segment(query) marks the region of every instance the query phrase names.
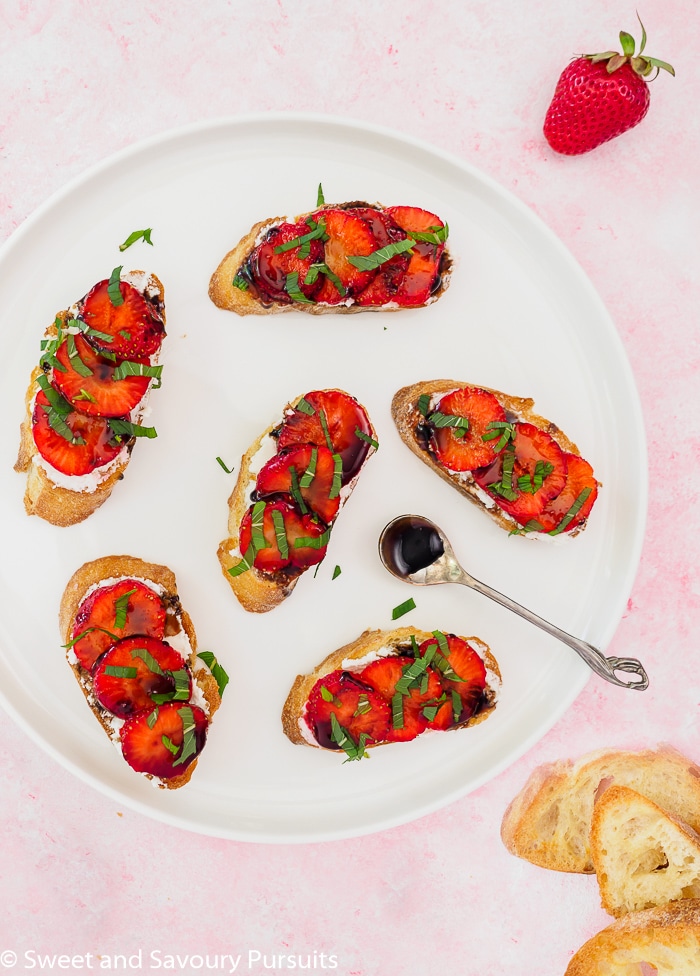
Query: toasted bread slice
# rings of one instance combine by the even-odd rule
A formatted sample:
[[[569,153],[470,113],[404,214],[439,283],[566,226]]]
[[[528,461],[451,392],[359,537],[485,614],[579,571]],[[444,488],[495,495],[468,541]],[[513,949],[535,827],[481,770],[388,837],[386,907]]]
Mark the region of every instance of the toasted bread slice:
[[[282,425],[283,417],[265,430],[251,445],[243,456],[235,485],[229,498],[228,537],[220,543],[217,553],[223,573],[241,605],[250,612],[262,613],[270,611],[281,603],[291,594],[304,570],[290,567],[271,573],[261,572],[253,566],[239,575],[231,575],[231,571],[242,559],[239,534],[242,520],[250,505],[250,493],[255,486],[257,475],[264,462],[269,459],[265,454],[271,435]],[[342,490],[340,497],[340,509],[346,503],[361,473],[361,469]],[[374,451],[371,446],[362,467]],[[294,410],[290,402],[283,413]],[[376,433],[371,426],[371,436],[376,439]],[[302,398],[298,398],[292,403],[297,403]]]
[[[470,472],[453,472],[437,462],[418,436],[418,431],[426,419],[418,406],[421,396],[427,396],[436,401],[449,392],[474,385],[460,380],[436,379],[414,383],[397,391],[392,400],[391,412],[399,434],[411,451],[445,481],[485,512],[501,527],[510,532],[523,530],[519,523],[500,507],[475,481]],[[508,420],[528,423],[548,433],[565,453],[579,455],[578,447],[559,427],[534,411],[534,400],[511,395],[489,387],[479,386],[478,388],[494,395],[505,411]],[[583,520],[563,534],[573,537],[583,530],[587,520]],[[523,534],[534,538],[541,537],[543,533],[536,531],[528,531]]]
[[[38,390],[37,379],[43,371],[37,366],[32,372],[25,399],[25,415],[20,427],[20,445],[14,471],[28,474],[23,504],[28,515],[35,515],[57,526],[70,526],[85,520],[107,500],[117,482],[123,479],[135,441],[133,437],[126,441],[121,451],[113,461],[84,476],[68,476],[57,471],[39,455],[32,431],[32,418],[35,398]],[[164,291],[162,283],[154,274],[147,274],[141,271],[122,272],[121,279],[132,283],[146,294],[158,310],[160,317],[165,324]],[[63,326],[76,316],[78,306],[57,313],[55,322],[46,330],[44,339],[51,340],[57,336],[56,321]],[[132,422],[140,426],[151,386],[132,415]]]
[[[629,786],[700,832],[700,767],[670,747],[664,746],[656,750],[630,751],[603,751],[587,754],[575,762],[562,761],[538,767],[504,813],[501,830],[502,841],[510,852],[542,867],[565,872],[592,873],[594,869],[590,847],[590,834],[594,800],[598,791],[613,784]]]
[[[693,976],[700,971],[700,899],[677,902],[628,915],[619,919],[587,941],[572,958],[564,976],[672,976]]]
[[[350,672],[359,671],[367,664],[381,657],[412,653],[412,636],[419,644],[434,637],[433,633],[410,627],[403,627],[391,631],[367,630],[356,639],[329,654],[310,674],[297,676],[292,686],[282,711],[282,723],[284,732],[293,743],[322,748],[315,740],[305,721],[306,708],[311,691],[320,679],[339,669]],[[478,637],[462,637],[478,653],[486,668],[487,684],[479,707],[469,720],[453,728],[461,728],[478,724],[485,720],[495,709],[501,682],[501,674],[496,660],[487,645]],[[368,744],[368,748],[386,743]]]
[[[296,302],[284,303],[261,298],[249,281],[243,289],[234,285],[234,281],[244,268],[251,254],[267,232],[283,223],[297,223],[308,219],[315,211],[311,211],[297,216],[290,221],[288,217],[273,217],[256,223],[224,257],[211,277],[208,294],[212,302],[218,307],[242,315],[268,315],[296,310],[315,315],[331,313],[344,314],[366,311],[396,311],[401,306],[391,303],[380,306],[357,305],[352,299],[339,304],[331,304],[320,302]],[[446,248],[440,260],[439,283],[424,305],[431,304],[441,296],[450,284],[451,260]],[[369,204],[363,200],[323,206],[344,210],[360,207],[369,207],[381,211],[385,209],[380,203]]]
[[[625,786],[613,785],[601,792],[594,805],[590,839],[592,859],[598,880],[603,908],[615,917],[687,898],[700,898],[700,836],[685,824],[639,793]]]
[[[218,683],[210,669],[197,654],[197,638],[190,616],[182,607],[178,594],[175,575],[168,567],[148,562],[136,557],[124,555],[101,557],[83,565],[73,574],[64,591],[59,610],[59,624],[68,662],[93,713],[111,740],[120,747],[120,731],[123,723],[103,707],[94,695],[91,672],[83,667],[72,649],[75,638],[74,630],[79,609],[84,599],[100,585],[109,585],[125,579],[134,579],[145,584],[158,594],[166,610],[164,641],[176,643],[187,663],[192,674],[193,690],[192,700],[205,711],[210,721],[221,702]],[[176,789],[188,783],[197,763],[196,759],[178,776],[165,778],[144,774],[161,788]]]

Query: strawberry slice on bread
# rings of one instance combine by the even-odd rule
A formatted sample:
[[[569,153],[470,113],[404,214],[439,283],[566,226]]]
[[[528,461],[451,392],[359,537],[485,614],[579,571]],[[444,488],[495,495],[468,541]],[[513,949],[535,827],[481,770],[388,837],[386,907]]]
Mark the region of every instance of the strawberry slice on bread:
[[[426,733],[467,727],[485,720],[496,707],[501,680],[498,664],[485,643],[476,637],[460,637],[438,631],[428,632],[407,627],[389,631],[366,631],[359,638],[331,653],[310,674],[297,676],[281,712],[284,732],[293,743],[344,752],[347,761],[366,758],[368,749],[384,744],[411,741]]]
[[[285,407],[281,421],[267,428],[243,455],[237,481],[229,500],[228,537],[219,544],[218,556],[224,575],[242,606],[252,612],[268,612],[289,596],[302,573],[321,562],[325,556],[335,520],[352,491],[366,461],[377,448],[376,434],[365,408],[353,397],[341,389],[312,390]]]
[[[82,565],[70,578],[61,600],[59,623],[68,661],[87,702],[109,738],[120,747],[126,762],[161,788],[176,789],[188,783],[206,740],[212,718],[219,706],[228,677],[211,652],[198,653],[195,629],[179,598],[175,576],[169,568],[129,556],[107,556]]]
[[[534,412],[534,401],[455,380],[440,379],[419,382],[398,390],[392,401],[392,415],[401,438],[413,453],[444,480],[484,511],[500,526],[510,533],[536,538],[578,535],[586,526],[600,487],[589,463],[582,458],[577,447],[557,425]]]

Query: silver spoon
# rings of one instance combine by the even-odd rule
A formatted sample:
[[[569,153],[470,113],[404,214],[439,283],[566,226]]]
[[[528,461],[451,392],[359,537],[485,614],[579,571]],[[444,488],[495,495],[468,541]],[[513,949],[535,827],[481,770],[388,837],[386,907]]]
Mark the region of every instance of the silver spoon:
[[[633,658],[605,657],[603,653],[592,645],[567,633],[494,589],[471,576],[458,562],[449,542],[439,527],[423,516],[404,515],[393,520],[384,528],[379,539],[379,552],[382,563],[396,577],[420,586],[450,582],[463,584],[487,596],[573,648],[599,676],[618,686],[642,691],[648,687],[649,679],[640,661]],[[617,671],[637,675],[639,680],[618,678]]]

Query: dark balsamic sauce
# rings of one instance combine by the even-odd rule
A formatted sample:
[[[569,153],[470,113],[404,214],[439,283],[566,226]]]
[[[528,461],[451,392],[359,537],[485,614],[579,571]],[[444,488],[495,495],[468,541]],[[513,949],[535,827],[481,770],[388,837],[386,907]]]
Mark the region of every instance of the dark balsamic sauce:
[[[425,523],[422,519],[406,516],[396,522],[382,540],[382,556],[385,562],[393,568],[397,575],[407,577],[433,564],[445,552],[441,537],[434,527]]]

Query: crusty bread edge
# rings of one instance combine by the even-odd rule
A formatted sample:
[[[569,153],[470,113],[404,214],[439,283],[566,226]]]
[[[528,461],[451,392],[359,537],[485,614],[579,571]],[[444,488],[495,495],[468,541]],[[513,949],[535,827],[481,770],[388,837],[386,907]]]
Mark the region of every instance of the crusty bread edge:
[[[59,629],[65,645],[72,639],[73,624],[81,603],[90,588],[106,579],[126,577],[135,577],[150,581],[162,587],[166,598],[177,608],[175,615],[186,634],[192,649],[188,663],[194,678],[208,704],[210,721],[221,702],[217,683],[210,671],[197,656],[197,642],[196,633],[190,616],[180,605],[175,574],[168,567],[126,555],[114,555],[98,558],[79,567],[70,578],[63,593],[59,609]],[[92,694],[89,673],[77,663],[72,663],[67,651],[67,660],[91,710],[110,739],[115,740],[114,732],[104,716]],[[161,788],[176,789],[186,784],[190,779],[199,760],[195,759],[180,776],[163,779],[146,774],[148,779],[154,780]]]
[[[229,512],[228,521],[228,537],[219,544],[217,554],[224,575],[241,605],[249,612],[262,613],[272,610],[290,595],[305,570],[290,570],[270,576],[260,572],[253,567],[233,578],[229,570],[239,562],[240,556],[233,556],[231,551],[240,552],[239,527],[248,508],[247,497],[250,484],[255,482],[258,472],[252,470],[253,460],[266,437],[281,424],[287,411],[295,409],[291,403],[299,403],[298,397],[283,409],[281,419],[270,425],[251,445],[242,457],[237,479],[228,501]],[[362,466],[342,492],[337,518],[352,492],[364,466],[375,450],[371,445]],[[370,434],[376,440],[376,432],[368,415]]]
[[[38,453],[32,433],[32,404],[37,391],[36,381],[42,370],[37,366],[32,371],[28,388],[25,397],[25,414],[20,426],[20,444],[14,470],[19,473],[26,472],[27,476],[24,498],[24,505],[27,515],[36,515],[57,527],[65,527],[81,523],[97,510],[108,498],[117,482],[121,480],[130,460],[133,442],[127,445],[127,455],[93,491],[74,491],[54,483],[47,474],[43,467],[33,461]],[[165,324],[164,295],[164,286],[155,274],[149,273],[149,283],[157,286],[162,319]],[[55,319],[45,332],[44,338],[53,338],[56,334]],[[55,316],[63,323],[69,318],[69,310],[63,310]],[[129,275],[142,275],[143,271],[131,271],[121,276],[124,280]]]
[[[400,310],[399,307],[347,305],[342,304],[334,305],[294,302],[286,304],[274,302],[264,305],[247,289],[242,290],[232,285],[234,278],[256,245],[257,237],[264,231],[287,221],[288,217],[275,217],[257,222],[223,258],[211,277],[208,292],[209,298],[219,308],[234,312],[240,316],[276,314],[296,310],[315,315],[328,314],[351,314],[366,311],[383,312]],[[449,262],[448,269],[443,275],[441,286],[425,305],[435,302],[448,287],[450,278]],[[315,210],[294,217],[294,223],[307,219]],[[380,210],[386,209],[380,204],[376,203],[370,206]],[[347,204],[329,205],[341,209],[348,208]],[[446,260],[450,262],[449,253],[445,247]]]
[[[357,660],[388,645],[396,650],[401,645],[410,644],[412,634],[419,643],[434,637],[433,633],[410,627],[403,627],[390,631],[378,630],[366,630],[356,639],[327,655],[313,671],[305,675],[297,675],[283,707],[281,719],[284,732],[293,743],[301,745],[311,745],[300,732],[299,724],[311,691],[318,680],[341,667],[344,659]],[[492,673],[500,684],[501,677],[499,667],[489,648],[482,639],[473,636],[461,638],[476,648],[485,663],[488,672]],[[497,704],[493,701],[467,722],[454,728],[463,728],[481,723],[492,713]],[[372,748],[388,743],[376,743],[368,747]]]
[[[423,394],[438,395],[475,384],[458,380],[439,379],[417,382],[398,390],[392,399],[391,414],[401,439],[417,457],[445,481],[475,504],[502,528],[510,532],[521,527],[495,505],[491,507],[485,502],[481,491],[473,480],[462,480],[439,465],[421,445],[415,435],[415,429],[423,418],[417,407],[418,398]],[[568,453],[580,454],[578,447],[558,426],[533,411],[534,400],[511,395],[489,387],[479,385],[478,388],[493,394],[507,411],[517,416],[519,420],[530,423],[548,433],[556,442],[562,450]],[[570,537],[577,535],[587,525],[585,521],[563,535]],[[537,532],[523,533],[527,538],[539,536]]]

